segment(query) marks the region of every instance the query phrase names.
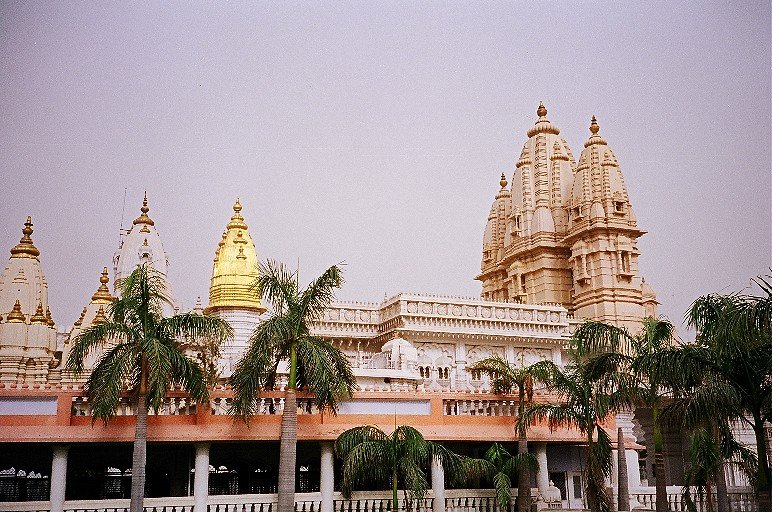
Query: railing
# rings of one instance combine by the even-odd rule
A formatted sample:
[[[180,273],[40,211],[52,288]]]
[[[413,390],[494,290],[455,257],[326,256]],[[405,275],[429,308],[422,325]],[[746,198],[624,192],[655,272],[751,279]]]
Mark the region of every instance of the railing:
[[[423,500],[412,501],[406,500],[402,491],[399,492],[399,508],[393,511],[391,493],[388,491],[354,492],[352,499],[346,499],[337,491],[333,496],[334,512],[432,512],[434,498],[430,490]],[[515,500],[505,509],[499,508],[492,489],[457,489],[446,491],[445,506],[447,512],[513,512]],[[277,512],[277,494],[253,494],[251,495],[229,495],[209,496],[207,512]],[[128,512],[129,499],[95,500],[67,501],[64,505],[64,512]],[[191,495],[183,497],[146,498],[144,502],[144,512],[194,512],[194,499]],[[45,501],[0,503],[0,512],[50,512],[49,502]],[[321,505],[321,494],[317,493],[296,493],[295,512],[319,512]],[[532,489],[532,497],[535,502],[537,494],[536,489]]]
[[[284,412],[285,400],[283,397],[264,397],[256,400],[255,414],[262,415],[280,415]],[[233,399],[229,397],[217,397],[210,400],[212,415],[227,415],[232,405]],[[297,411],[299,415],[317,414],[319,411],[313,398],[301,397],[297,399]]]
[[[756,512],[759,510],[755,495],[751,492],[728,492],[730,507],[730,512]],[[655,510],[656,498],[656,493],[650,493],[630,493],[631,509],[648,510]],[[685,511],[689,510],[684,495],[680,493],[667,493],[668,505],[670,511]],[[693,494],[692,498],[695,503],[697,512],[707,512],[711,509],[707,497],[699,497]],[[713,509],[715,509],[717,502],[717,497],[715,492],[712,497]]]
[[[475,399],[443,399],[443,415],[452,416],[507,416],[509,417],[517,415],[518,404],[517,400],[497,400]]]
[[[192,399],[185,397],[165,397],[160,408],[157,413],[152,410],[148,413],[152,415],[167,416],[196,415],[196,403]],[[88,402],[88,398],[83,396],[76,396],[72,398],[72,403],[71,416],[90,416],[92,412],[91,404]],[[136,414],[136,406],[132,403],[132,399],[128,397],[121,397],[116,408],[116,416],[132,416]]]

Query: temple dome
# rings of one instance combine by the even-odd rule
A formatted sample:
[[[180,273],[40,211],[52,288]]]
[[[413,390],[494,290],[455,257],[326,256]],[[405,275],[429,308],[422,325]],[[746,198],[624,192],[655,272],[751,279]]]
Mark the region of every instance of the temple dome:
[[[486,262],[498,260],[500,256],[498,253],[505,247],[508,242],[509,235],[507,227],[507,223],[511,212],[511,194],[507,187],[508,183],[504,174],[502,172],[499,184],[501,187],[497,194],[491,207],[483,238],[483,256],[482,267],[486,267]]]
[[[616,157],[604,138],[599,135],[599,125],[593,115],[590,126],[591,135],[585,143],[576,168],[576,172],[568,206],[573,220],[589,218],[614,217],[634,219],[622,173]]]
[[[148,215],[149,210],[147,198],[147,194],[145,194],[140,216],[134,220],[131,227],[122,239],[113,259],[114,267],[114,293],[118,293],[120,283],[134,271],[140,264],[147,264],[160,273],[166,281],[166,295],[170,302],[164,304],[164,315],[169,316],[175,314],[177,308],[174,302],[172,291],[167,278],[169,261],[154,222]]]
[[[252,287],[259,274],[256,249],[247,226],[241,213],[242,206],[238,198],[233,207],[233,214],[216,249],[210,287],[209,303],[205,311],[208,313],[225,309],[235,309],[252,311],[258,313],[266,311]]]
[[[11,255],[6,266],[0,276],[0,315],[6,315],[12,311],[18,300],[21,310],[27,319],[35,315],[39,304],[45,311],[49,309],[48,298],[48,286],[39,261],[40,252],[35,246],[32,240],[33,226],[31,217],[27,217],[20,242],[10,250]]]
[[[537,111],[538,119],[535,125],[527,131],[528,139],[524,145],[516,165],[512,187],[513,216],[520,216],[519,236],[526,236],[540,232],[551,232],[564,233],[567,227],[567,215],[564,209],[565,198],[569,197],[573,177],[574,159],[570,148],[565,140],[559,136],[560,130],[548,120],[546,108],[541,103]]]

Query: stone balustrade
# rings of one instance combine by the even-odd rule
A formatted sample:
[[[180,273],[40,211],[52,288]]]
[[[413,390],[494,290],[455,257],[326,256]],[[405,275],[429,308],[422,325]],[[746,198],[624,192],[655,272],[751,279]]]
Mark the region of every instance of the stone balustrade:
[[[535,339],[565,340],[570,334],[571,317],[561,305],[537,305],[486,301],[479,299],[402,293],[385,300],[382,304],[359,303],[335,303],[314,324],[313,330],[316,334],[334,338],[365,339],[381,338],[383,342],[395,328],[428,332],[515,337]]]
[[[283,397],[261,397],[256,402],[255,414],[260,415],[280,415],[283,413],[285,400]],[[232,398],[228,397],[215,397],[210,400],[212,414],[218,416],[228,414],[232,404]],[[317,408],[313,398],[299,397],[297,400],[298,415],[311,414],[318,414],[319,410]]]
[[[252,494],[250,495],[224,495],[210,496],[207,501],[207,512],[277,512],[277,494]],[[495,500],[495,492],[491,489],[456,489],[445,491],[445,512],[501,512]],[[392,512],[392,497],[390,491],[354,492],[351,499],[345,499],[339,491],[333,494],[334,512]],[[65,501],[63,512],[128,512],[129,499],[114,499],[112,500],[87,500]],[[144,512],[194,512],[194,496],[180,497],[148,498],[144,499]],[[50,512],[49,504],[46,500],[37,502],[14,502],[0,503],[0,512]],[[430,489],[424,499],[410,503],[405,500],[403,491],[399,492],[399,508],[397,512],[432,512],[434,497]],[[321,493],[296,493],[295,512],[319,512],[321,505]],[[513,500],[507,512],[514,511],[514,498],[518,491],[513,488]],[[537,489],[532,489],[532,497],[535,502],[538,494]]]
[[[510,400],[486,399],[443,399],[443,415],[450,416],[517,416],[518,405],[518,401],[514,399]]]
[[[196,415],[196,403],[192,399],[182,396],[168,396],[163,399],[161,406],[158,411],[150,410],[149,415],[168,416]],[[87,397],[83,396],[73,396],[72,401],[71,416],[91,416],[92,409]],[[116,409],[116,416],[132,416],[136,414],[136,408],[131,397],[124,396],[119,399],[119,403]]]
[[[728,492],[731,512],[758,512],[758,505],[755,496],[749,489],[745,491],[732,491]],[[632,510],[656,510],[656,493],[653,488],[644,492],[630,492],[630,502]],[[681,491],[672,492],[669,486],[669,491],[667,497],[670,511],[685,511],[689,509]],[[710,509],[708,499],[696,496],[696,491],[693,495],[697,512],[708,512]],[[717,502],[717,497],[714,492],[712,497],[713,507]]]

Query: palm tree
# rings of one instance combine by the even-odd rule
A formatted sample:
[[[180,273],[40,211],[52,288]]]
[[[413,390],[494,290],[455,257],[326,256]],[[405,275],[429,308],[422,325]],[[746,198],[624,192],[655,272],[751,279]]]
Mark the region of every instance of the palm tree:
[[[674,326],[667,319],[644,318],[641,331],[635,336],[624,328],[596,321],[587,321],[576,330],[573,336],[575,347],[583,357],[588,357],[586,364],[593,378],[600,378],[603,374],[615,380],[619,398],[626,393],[630,405],[642,406],[651,409],[653,420],[653,436],[656,472],[655,481],[657,511],[668,511],[664,453],[662,409],[665,399],[670,396],[673,380],[677,378],[679,368],[672,358],[664,357],[668,353],[672,354],[675,348],[673,340]]]
[[[487,477],[492,481],[496,492],[496,499],[501,510],[508,510],[511,499],[512,477],[538,470],[538,464],[534,456],[528,453],[524,458],[521,453],[514,457],[505,447],[498,443],[494,443],[486,452],[483,463],[483,467]],[[527,494],[527,501],[523,496],[518,486],[518,510],[523,510],[523,503],[526,503],[525,510],[529,510],[530,500],[530,493]]]
[[[498,393],[511,393],[516,390],[518,398],[518,417],[522,417],[526,406],[533,398],[533,383],[535,379],[544,381],[549,377],[542,366],[538,363],[525,367],[515,367],[499,356],[495,355],[477,362],[469,368],[473,371],[481,371],[488,375],[492,382],[493,392]],[[529,510],[531,499],[531,473],[539,467],[534,456],[528,452],[527,429],[530,425],[525,422],[517,422],[518,453],[513,464],[519,469],[517,473],[518,483],[518,512],[525,512]]]
[[[77,376],[84,372],[84,361],[91,351],[99,350],[104,351],[87,379],[84,389],[91,405],[93,420],[101,419],[106,423],[114,416],[122,393],[128,390],[136,405],[136,425],[133,451],[130,512],[142,512],[144,499],[148,407],[157,413],[170,386],[178,384],[199,404],[203,404],[209,395],[202,370],[196,362],[185,355],[180,343],[182,339],[190,340],[202,337],[223,341],[232,335],[232,328],[222,319],[191,313],[163,318],[162,303],[165,299],[165,286],[163,276],[151,267],[141,264],[119,286],[121,296],[108,307],[107,321],[90,326],[75,338],[65,367]]]
[[[303,290],[299,289],[297,272],[291,272],[282,264],[270,261],[260,267],[260,275],[254,285],[256,291],[272,308],[272,316],[258,325],[251,336],[248,349],[237,365],[231,379],[234,391],[234,398],[231,413],[242,416],[246,422],[256,411],[256,400],[260,392],[275,389],[279,364],[287,360],[289,375],[285,390],[285,402],[281,421],[278,508],[279,512],[292,512],[294,507],[297,436],[297,390],[305,390],[313,394],[316,405],[321,410],[328,409],[335,412],[340,400],[350,396],[356,387],[356,381],[347,358],[328,341],[311,333],[312,323],[322,315],[334,299],[334,291],[342,285],[343,280],[339,266],[330,267]]]
[[[605,487],[604,480],[610,476],[612,467],[612,440],[602,424],[618,409],[620,403],[626,403],[622,394],[615,390],[617,384],[614,379],[606,375],[594,375],[594,368],[587,365],[585,356],[575,346],[568,353],[569,361],[562,370],[551,361],[542,361],[536,364],[540,366],[540,371],[549,375],[547,382],[548,388],[559,396],[560,403],[537,403],[529,405],[517,421],[518,428],[540,420],[547,421],[550,430],[564,427],[575,428],[585,437],[587,467],[585,471],[585,493],[587,504],[592,512],[609,512],[612,506],[611,497]]]
[[[412,426],[399,426],[389,435],[376,426],[362,426],[349,429],[340,434],[335,443],[336,454],[343,459],[343,480],[341,486],[342,493],[348,500],[354,488],[366,484],[389,483],[392,489],[392,511],[399,510],[398,490],[399,482],[404,482],[406,501],[422,500],[430,486],[424,470],[434,458],[439,459],[445,472],[454,483],[459,483],[468,478],[482,475],[485,471],[478,460],[461,457],[439,444],[425,440],[421,433]]]
[[[696,344],[685,348],[683,362],[685,368],[699,369],[713,378],[730,386],[737,395],[734,416],[749,425],[754,430],[758,460],[757,472],[754,479],[760,510],[772,509],[772,476],[767,455],[768,445],[763,425],[772,419],[772,304],[772,285],[762,277],[754,281],[759,285],[762,293],[758,296],[735,294],[725,295],[711,294],[700,297],[692,305],[687,313],[688,324],[697,330]]]

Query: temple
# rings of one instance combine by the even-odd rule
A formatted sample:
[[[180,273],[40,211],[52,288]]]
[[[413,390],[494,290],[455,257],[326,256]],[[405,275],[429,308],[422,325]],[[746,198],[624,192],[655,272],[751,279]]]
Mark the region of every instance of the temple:
[[[481,298],[401,293],[376,303],[336,302],[314,323],[314,332],[332,341],[349,357],[360,387],[353,398],[342,403],[337,415],[319,412],[307,396],[298,398],[297,510],[384,510],[391,493],[380,489],[358,492],[348,501],[338,492],[342,463],[333,456],[332,443],[344,429],[371,423],[389,432],[396,422],[416,427],[429,439],[441,442],[462,454],[481,456],[494,440],[515,447],[516,396],[493,394],[488,378],[468,367],[494,353],[519,366],[546,359],[562,364],[571,332],[583,319],[595,319],[638,330],[644,317],[656,315],[657,296],[639,273],[637,239],[645,233],[638,227],[619,163],[593,116],[578,162],[542,103],[512,171],[501,175],[482,239]],[[94,266],[95,292],[78,317],[63,330],[56,327],[48,302],[48,286],[42,268],[44,257],[33,243],[33,223],[29,217],[0,277],[0,501],[13,502],[13,511],[113,510],[127,507],[135,411],[128,396],[122,399],[117,415],[109,424],[93,423],[80,380],[62,370],[73,340],[84,328],[104,321],[121,283],[139,263],[149,263],[167,280],[166,315],[179,311],[168,276],[169,261],[145,196],[138,216],[122,239],[112,261],[112,281],[106,262],[81,262]],[[266,308],[251,288],[259,272],[259,254],[252,237],[259,233],[259,215],[238,199],[222,220],[227,222],[221,237],[215,225],[210,230],[214,257],[207,305],[197,304],[196,311],[225,319],[234,327],[234,339],[221,349],[220,379],[208,403],[196,403],[177,390],[170,390],[162,409],[149,420],[146,507],[174,507],[183,512],[206,505],[227,510],[266,510],[275,502],[280,421],[283,403],[281,388],[261,395],[258,414],[248,425],[227,415],[232,396],[227,379],[247,346],[250,333],[266,316]],[[535,425],[529,432],[530,448],[540,464],[532,482],[536,509],[582,508],[584,502],[582,436],[574,430]],[[653,501],[653,448],[651,411],[640,409],[619,413],[606,424],[613,440],[622,428],[624,456],[633,506],[650,507]],[[433,511],[480,510],[493,506],[495,493],[484,486],[454,490],[444,478],[442,466],[432,464],[430,500]],[[665,431],[668,484],[684,485],[684,432]],[[729,485],[742,490],[747,484],[736,472],[728,471]],[[534,401],[556,400],[545,389],[536,389]],[[100,355],[95,352],[85,366],[91,369]]]

